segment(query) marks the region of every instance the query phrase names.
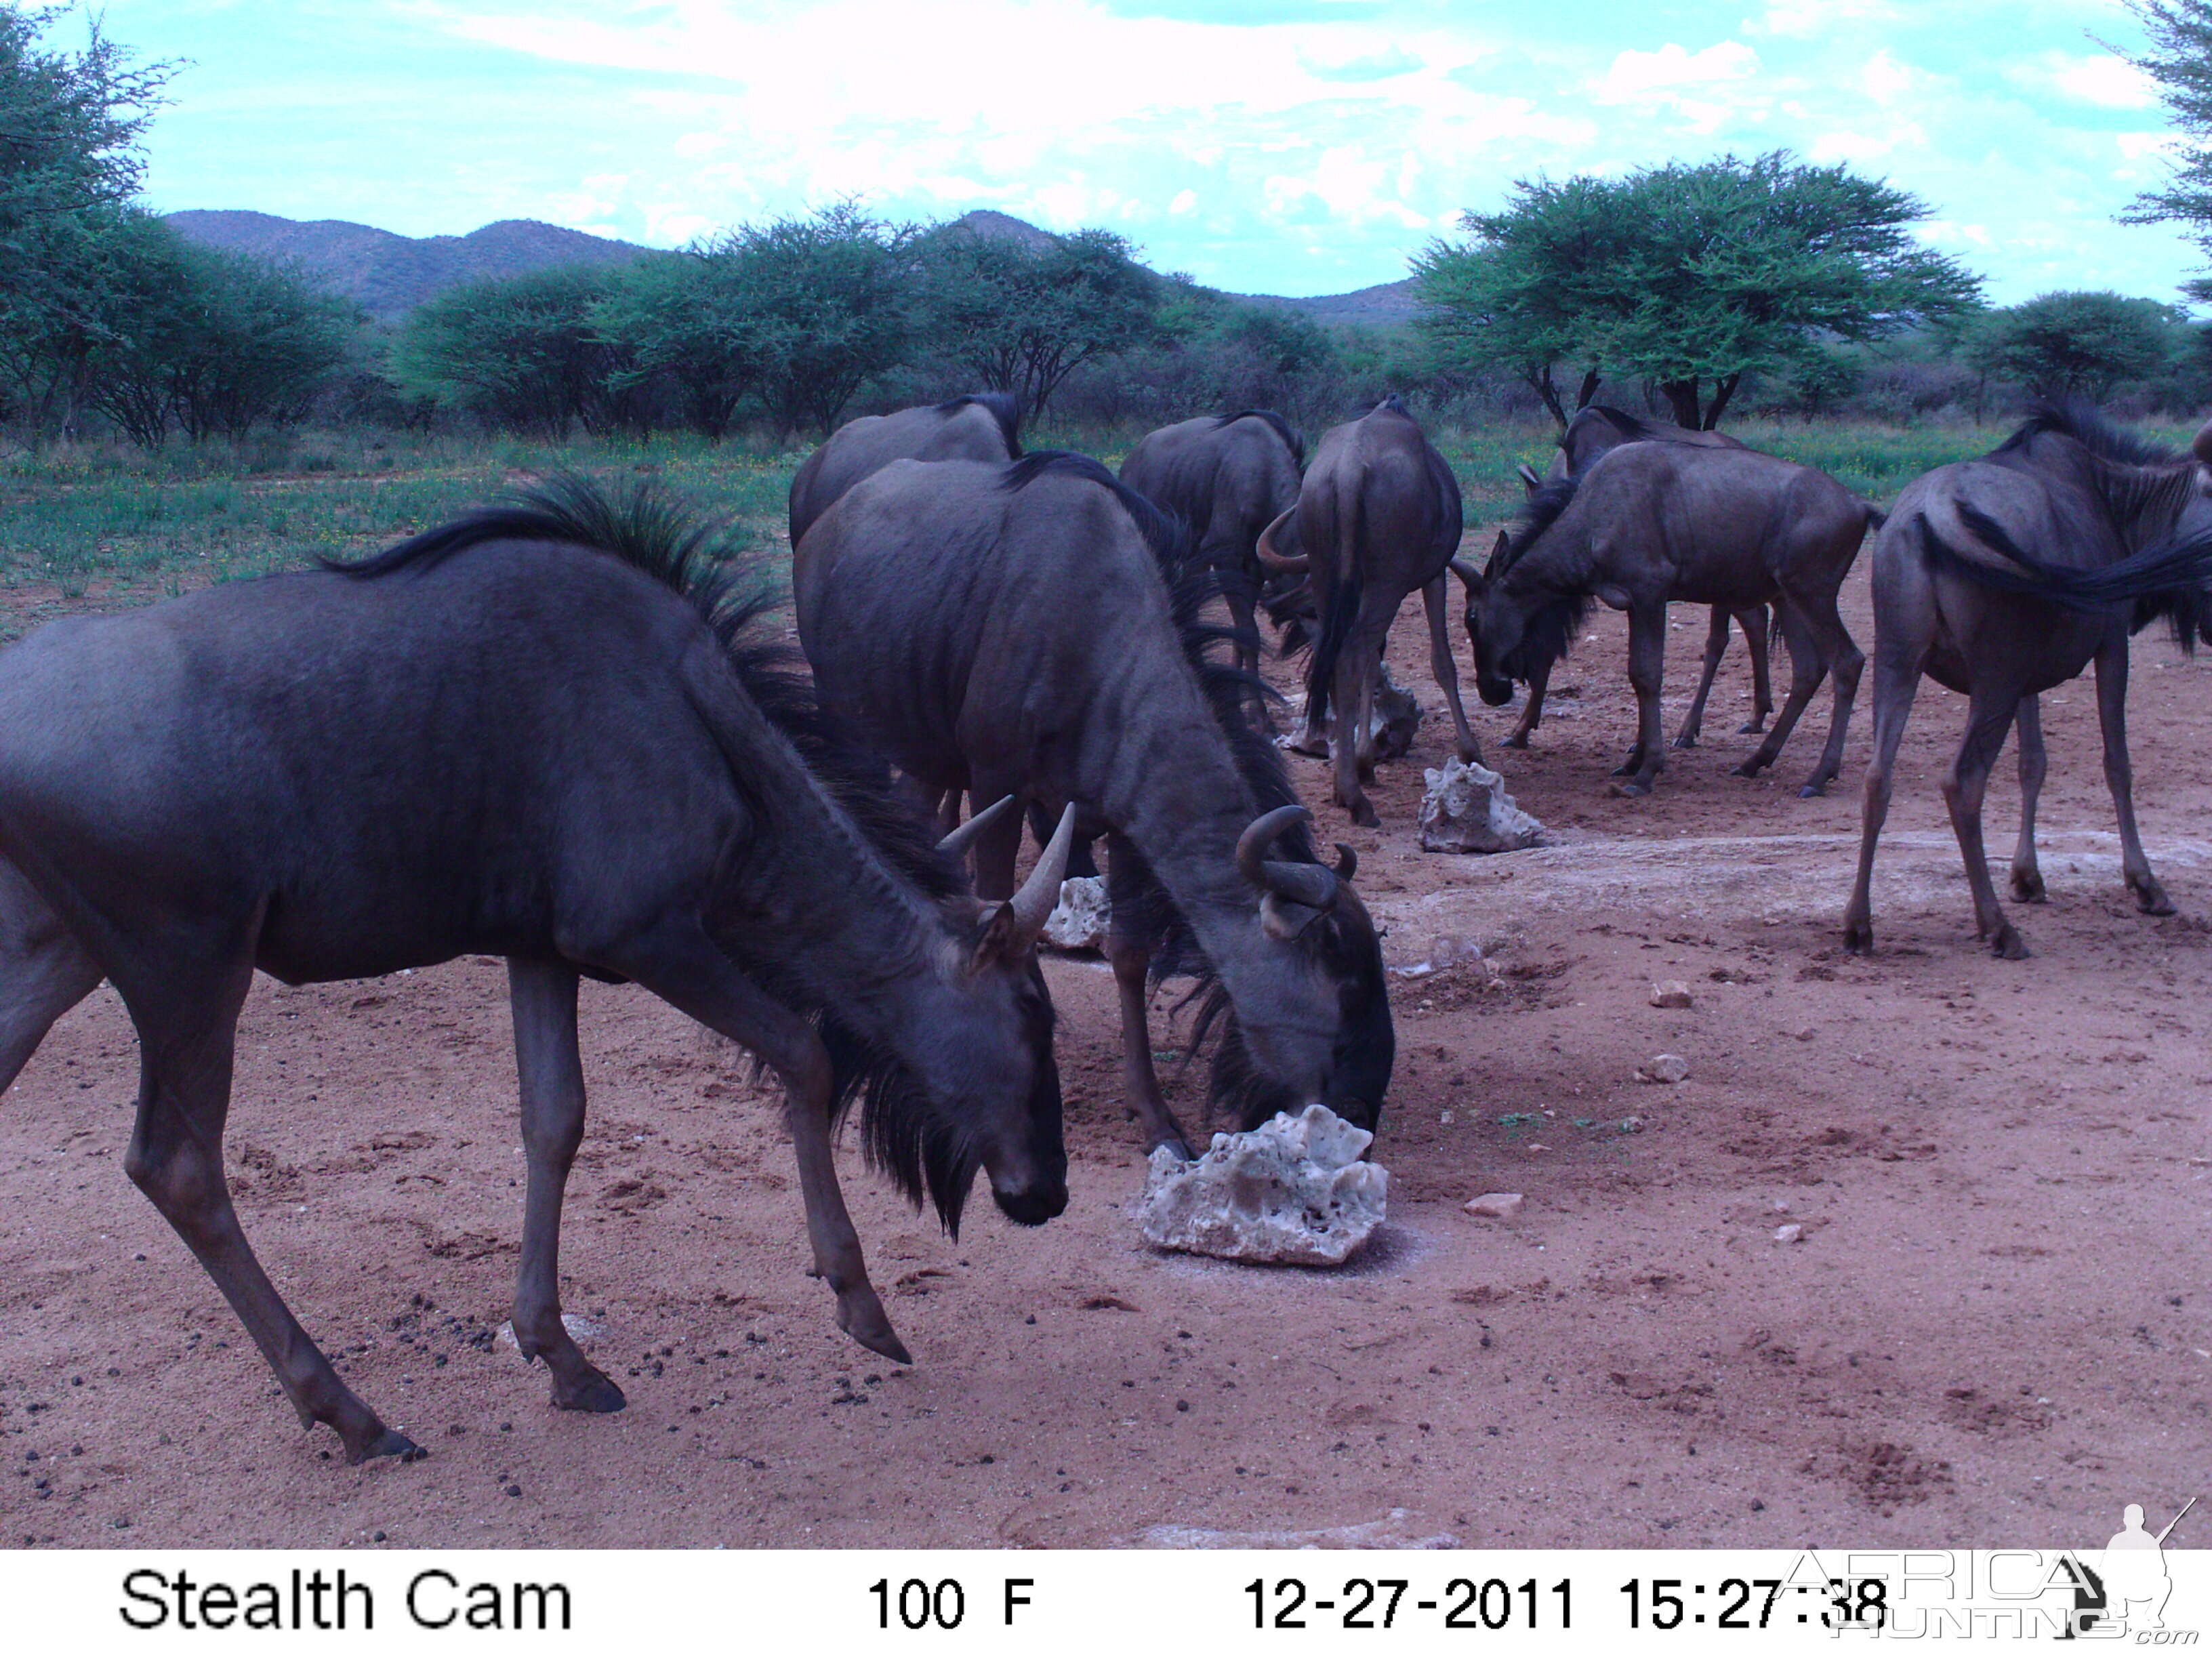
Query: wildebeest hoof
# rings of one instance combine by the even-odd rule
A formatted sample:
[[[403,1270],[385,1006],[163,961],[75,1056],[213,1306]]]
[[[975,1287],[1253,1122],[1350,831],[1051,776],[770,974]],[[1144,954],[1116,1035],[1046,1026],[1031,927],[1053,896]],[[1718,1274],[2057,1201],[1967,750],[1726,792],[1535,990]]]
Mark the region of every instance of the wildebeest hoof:
[[[1732,770],[1732,775],[1747,778],[1755,778],[1768,763],[1755,757],[1744,762]]]
[[[2043,903],[2047,902],[2046,886],[2038,872],[2016,870],[2011,872],[2009,885],[2011,896],[2017,902],[2027,903]]]
[[[863,1296],[841,1297],[836,1323],[864,1346],[901,1364],[912,1364],[911,1354],[896,1334],[872,1288]]]
[[[1697,748],[1698,740],[1696,733],[1686,732],[1677,736],[1673,741],[1671,746],[1677,749],[1686,750]]]
[[[1992,953],[2001,959],[2016,961],[2028,958],[2032,955],[2013,925],[2008,921],[2000,927],[1991,945]]]
[[[428,1455],[425,1450],[402,1432],[387,1428],[357,1452],[349,1452],[347,1460],[349,1464],[359,1464],[378,1457],[395,1456],[404,1462],[416,1462]]]
[[[1844,934],[1844,946],[1847,953],[1856,956],[1869,956],[1873,948],[1873,937],[1870,926],[1850,925],[1846,927]]]
[[[1826,790],[1825,783],[1808,782],[1802,787],[1798,793],[1800,799],[1814,799],[1825,797]]]
[[[1764,718],[1760,717],[1749,720],[1736,729],[1739,735],[1759,734],[1764,731]]]
[[[1622,798],[1636,798],[1648,796],[1651,792],[1651,787],[1649,783],[1637,781],[1632,778],[1608,785],[1608,794]]]
[[[1178,1134],[1163,1137],[1154,1140],[1147,1149],[1148,1152],[1164,1148],[1169,1151],[1182,1163],[1194,1162],[1198,1155],[1194,1152],[1185,1138]]]
[[[2153,883],[2149,886],[2135,890],[2139,912],[2147,915],[2162,916],[2176,914],[2176,908],[2157,884]]]
[[[1376,828],[1380,826],[1379,816],[1368,800],[1363,797],[1349,805],[1347,809],[1353,822],[1362,827]]]
[[[617,1385],[593,1367],[586,1377],[572,1387],[556,1379],[552,1392],[552,1403],[560,1409],[608,1414],[625,1408],[627,1397]]]
[[[1501,745],[1504,748],[1523,750],[1528,750],[1529,739],[1526,733],[1516,733],[1503,740]]]

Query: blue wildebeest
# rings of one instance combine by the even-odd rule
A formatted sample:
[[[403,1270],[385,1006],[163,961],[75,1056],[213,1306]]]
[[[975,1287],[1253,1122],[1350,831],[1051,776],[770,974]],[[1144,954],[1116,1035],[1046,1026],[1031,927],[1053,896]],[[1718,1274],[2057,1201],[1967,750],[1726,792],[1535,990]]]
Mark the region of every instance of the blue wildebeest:
[[[859,417],[842,425],[811,453],[795,473],[789,490],[789,533],[794,548],[813,520],[847,489],[894,459],[1006,461],[1021,457],[1019,404],[1012,393],[996,391],[963,395],[934,405],[912,407],[881,416]]]
[[[1262,730],[1273,730],[1264,689],[1257,680],[1260,641],[1254,605],[1264,576],[1254,549],[1263,528],[1297,502],[1305,457],[1303,441],[1281,416],[1271,410],[1250,410],[1215,416],[1202,416],[1154,430],[1133,447],[1119,471],[1121,482],[1191,526],[1198,561],[1220,574],[1223,595],[1235,626],[1239,666],[1253,678],[1252,716]]]
[[[1175,523],[1085,457],[1035,453],[1012,465],[896,463],[850,491],[815,525],[793,556],[799,624],[824,707],[926,786],[1078,811],[1079,834],[1106,836],[1111,915],[1108,951],[1121,994],[1127,1091],[1153,1144],[1188,1148],[1156,1079],[1146,1024],[1147,975],[1194,972],[1204,993],[1197,1041],[1217,1030],[1212,1098],[1253,1126],[1283,1108],[1318,1101],[1370,1127],[1376,1122],[1395,1053],[1378,938],[1351,884],[1350,854],[1334,870],[1316,861],[1278,752],[1243,716],[1243,676],[1204,659],[1206,571],[1186,571]],[[1020,824],[1011,814],[979,832],[977,890],[988,896],[1011,887]]]
[[[708,539],[648,496],[622,508],[568,480],[529,499],[435,529],[358,565],[223,585],[140,611],[54,622],[0,655],[0,1091],[59,1015],[108,978],[139,1032],[142,1085],[125,1169],[199,1259],[271,1366],[304,1424],[330,1424],[351,1461],[416,1449],[343,1384],[264,1273],[239,1225],[221,1167],[238,1015],[256,968],[292,984],[376,975],[479,951],[508,958],[528,1177],[514,1325],[523,1353],[548,1361],[556,1406],[610,1412],[625,1401],[562,1328],[556,1288],[560,1208],[586,1106],[575,1033],[579,975],[637,983],[757,1054],[783,1079],[816,1263],[837,1295],[839,1323],[878,1352],[906,1358],[872,1286],[830,1162],[834,1116],[860,1094],[865,1144],[918,1205],[927,1194],[952,1228],[979,1165],[1011,1218],[1039,1224],[1066,1200],[1051,1008],[1032,951],[1058,872],[1006,905],[979,906],[915,823],[847,771],[811,722],[801,680],[776,666]]]
[[[1481,696],[1494,707],[1510,700],[1512,682],[1563,656],[1594,598],[1630,614],[1630,678],[1639,704],[1638,738],[1621,769],[1624,793],[1644,794],[1664,763],[1660,702],[1668,602],[1678,599],[1738,609],[1758,602],[1776,604],[1793,663],[1793,687],[1770,732],[1736,773],[1753,776],[1777,757],[1822,678],[1834,674],[1836,705],[1826,746],[1801,793],[1819,794],[1837,774],[1863,658],[1837,612],[1837,594],[1875,510],[1822,472],[1756,452],[1640,442],[1608,450],[1585,472],[1540,488],[1527,504],[1517,532],[1501,534],[1484,572],[1458,560],[1452,566],[1468,588],[1466,617]]]
[[[1264,568],[1304,574],[1319,613],[1319,630],[1309,664],[1304,731],[1294,746],[1304,753],[1334,756],[1334,798],[1362,826],[1380,823],[1359,784],[1374,773],[1375,757],[1373,708],[1385,638],[1407,595],[1421,592],[1430,627],[1432,670],[1452,713],[1457,752],[1464,761],[1479,761],[1480,749],[1465,718],[1449,639],[1445,574],[1462,532],[1462,498],[1454,474],[1395,394],[1358,420],[1332,428],[1319,441],[1295,506],[1267,526],[1255,550]],[[1334,706],[1334,737],[1322,726]]]
[[[1846,946],[1857,953],[1871,950],[1870,882],[1875,845],[1889,805],[1895,756],[1922,673],[1970,698],[1966,733],[1942,787],[1973,896],[1978,933],[2000,957],[2023,958],[2029,952],[1999,906],[1984,855],[1980,815],[1988,775],[2009,727],[2019,725],[2022,823],[2009,874],[2013,896],[2039,902],[2045,893],[2033,845],[2034,812],[2046,768],[2038,697],[2094,663],[2106,776],[2118,819],[2124,879],[2142,913],[2168,915],[2174,908],[2147,863],[2135,820],[2124,720],[2130,632],[2163,614],[2185,647],[2207,632],[2206,550],[2212,536],[2212,424],[2197,434],[2193,457],[2177,456],[2108,426],[2087,407],[2040,410],[1989,456],[1937,468],[1905,486],[1874,546],[1874,753],[1867,771],[1861,859],[1845,916]]]
[[[1722,433],[1648,422],[1612,406],[1591,404],[1578,409],[1560,436],[1553,464],[1541,478],[1524,465],[1518,472],[1531,497],[1546,483],[1556,483],[1587,469],[1599,456],[1625,443],[1640,441],[1674,442],[1694,447],[1741,449],[1748,447]],[[1696,747],[1709,695],[1729,641],[1731,614],[1744,630],[1753,674],[1754,708],[1751,718],[1738,729],[1741,734],[1759,734],[1772,708],[1768,607],[1761,602],[1732,612],[1723,605],[1711,607],[1705,657],[1698,689],[1673,744],[1678,748]],[[1548,675],[1547,665],[1530,676],[1528,702],[1521,720],[1503,746],[1524,750],[1540,720]]]

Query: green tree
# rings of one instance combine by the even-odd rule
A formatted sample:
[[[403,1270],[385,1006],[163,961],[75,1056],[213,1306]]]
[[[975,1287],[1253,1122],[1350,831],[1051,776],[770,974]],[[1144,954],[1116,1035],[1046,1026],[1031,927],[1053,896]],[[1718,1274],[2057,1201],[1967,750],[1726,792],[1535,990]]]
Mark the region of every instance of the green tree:
[[[1645,169],[1616,180],[1520,181],[1505,212],[1463,216],[1470,244],[1434,244],[1415,262],[1433,336],[1518,370],[1561,415],[1548,367],[1566,358],[1655,383],[1681,426],[1715,426],[1745,374],[1759,369],[1785,377],[1807,368],[1825,342],[1872,340],[1976,305],[1979,280],[1913,240],[1907,228],[1927,211],[1917,198],[1836,167],[1814,167],[1778,153]]]
[[[393,347],[392,377],[404,392],[428,395],[445,405],[468,410],[491,424],[562,437],[576,424],[592,434],[648,426],[649,399],[631,371],[635,368],[621,342],[608,340],[596,320],[599,307],[610,298],[620,276],[604,267],[566,267],[453,289],[421,305],[409,318]]]
[[[2151,377],[2178,358],[2192,343],[2188,320],[2177,308],[2147,299],[2129,299],[2110,291],[2051,293],[1979,319],[1962,340],[1961,354],[1969,366],[1983,373],[2019,382],[2038,397],[2057,399],[2081,397],[2100,401],[2122,382]]]
[[[99,284],[114,264],[117,238],[128,242],[139,233],[125,211],[143,177],[142,134],[174,64],[137,65],[92,21],[84,49],[74,55],[42,47],[41,37],[59,13],[57,8],[0,3],[0,356],[36,412],[39,430],[71,424],[89,343],[101,335],[112,308]]]
[[[826,435],[860,388],[902,362],[910,337],[912,228],[875,220],[848,199],[805,216],[732,229],[694,245],[693,256],[707,264],[723,303],[733,350],[753,371],[757,394],[784,437],[808,424]]]
[[[738,256],[714,254],[696,246],[674,255],[643,258],[621,270],[611,291],[591,308],[590,322],[599,336],[625,354],[630,365],[617,377],[625,389],[659,382],[672,390],[686,426],[714,440],[723,437],[770,363],[770,331]]]
[[[2190,228],[2185,233],[2209,255],[2212,255],[2212,0],[2128,0],[2128,8],[2147,32],[2149,49],[2127,61],[2160,83],[2168,113],[2185,138],[2166,187],[2140,193],[2119,217],[2124,223],[2178,222]],[[2184,291],[2196,300],[2212,299],[2212,278],[2199,278],[2185,284]]]
[[[1071,373],[1085,363],[1130,349],[1153,337],[1162,282],[1134,260],[1130,243],[1109,230],[1086,229],[1033,246],[956,223],[931,233],[920,247],[922,325],[940,351],[986,387],[1014,392],[1032,414],[1041,413]]]

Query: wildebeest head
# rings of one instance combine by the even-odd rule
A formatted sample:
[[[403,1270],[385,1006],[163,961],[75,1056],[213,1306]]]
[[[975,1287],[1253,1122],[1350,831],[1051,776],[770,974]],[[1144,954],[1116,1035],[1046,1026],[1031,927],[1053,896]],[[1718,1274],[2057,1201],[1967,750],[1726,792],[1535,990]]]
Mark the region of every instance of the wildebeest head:
[[[1533,481],[1533,472],[1524,467],[1522,481],[1528,497],[1518,527],[1499,531],[1486,565],[1479,572],[1467,560],[1453,559],[1450,567],[1467,589],[1464,622],[1470,642],[1479,694],[1486,704],[1498,708],[1511,701],[1514,682],[1528,682],[1567,655],[1592,607],[1589,596],[1508,592],[1504,576],[1525,556],[1573,499],[1577,481],[1571,477]]]
[[[1395,1039],[1377,931],[1352,885],[1357,856],[1341,845],[1334,868],[1309,860],[1270,857],[1282,842],[1311,818],[1303,806],[1286,805],[1261,815],[1239,837],[1237,866],[1257,891],[1262,932],[1291,951],[1292,970],[1333,1006],[1334,1018],[1321,1025],[1244,1016],[1229,1019],[1213,1056],[1210,1095],[1249,1129],[1277,1113],[1317,1102],[1370,1132],[1376,1125],[1395,1062]],[[1200,1013],[1195,1040],[1202,1040],[1207,1025],[1228,1012],[1226,999],[1216,987]]]

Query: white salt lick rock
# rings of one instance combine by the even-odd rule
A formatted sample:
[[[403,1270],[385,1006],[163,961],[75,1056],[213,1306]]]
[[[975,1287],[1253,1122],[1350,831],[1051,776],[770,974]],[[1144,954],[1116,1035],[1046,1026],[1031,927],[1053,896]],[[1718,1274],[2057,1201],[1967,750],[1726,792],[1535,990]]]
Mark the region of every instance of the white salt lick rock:
[[[1139,1218],[1145,1237],[1155,1246],[1226,1259],[1328,1267],[1343,1262],[1385,1218],[1388,1170],[1362,1158],[1374,1137],[1316,1103],[1295,1118],[1285,1112],[1252,1132],[1215,1134],[1209,1150],[1195,1161],[1186,1164],[1164,1147],[1153,1151]]]
[[[1448,759],[1442,770],[1424,770],[1427,787],[1419,811],[1419,844],[1425,851],[1458,853],[1490,853],[1520,850],[1536,845],[1545,826],[1515,805],[1504,789],[1501,775],[1478,764],[1468,764],[1455,758]]]
[[[1100,877],[1076,877],[1063,881],[1056,907],[1048,916],[1042,929],[1045,941],[1060,949],[1073,951],[1103,948],[1107,933],[1109,911],[1105,880]]]

